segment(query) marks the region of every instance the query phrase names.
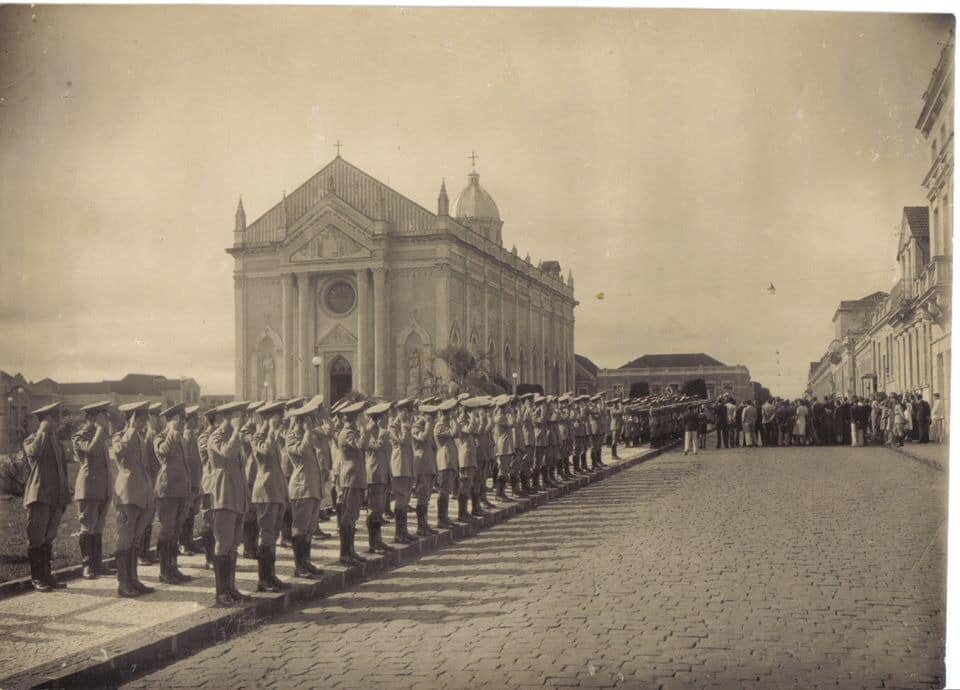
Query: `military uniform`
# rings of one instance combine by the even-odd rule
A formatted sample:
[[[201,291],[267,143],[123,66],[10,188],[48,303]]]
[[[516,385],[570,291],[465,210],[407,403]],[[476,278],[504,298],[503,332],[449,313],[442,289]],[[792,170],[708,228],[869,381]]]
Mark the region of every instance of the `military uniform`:
[[[262,421],[251,438],[251,456],[257,465],[255,480],[251,490],[251,501],[257,516],[259,543],[257,555],[258,565],[258,591],[279,592],[287,586],[276,577],[275,565],[276,557],[276,544],[282,513],[288,502],[288,484],[280,464],[280,445],[286,442],[280,431],[280,418],[284,410],[284,403],[280,401],[265,404],[256,411]]]
[[[416,477],[416,471],[414,461],[413,440],[411,434],[408,408],[412,403],[410,399],[401,401],[397,405],[397,414],[389,421],[389,436],[391,448],[390,459],[390,470],[391,492],[394,499],[394,508],[395,530],[394,543],[412,543],[418,541],[407,529],[407,510]]]
[[[183,445],[182,432],[179,425],[183,421],[184,406],[178,403],[160,413],[167,421],[167,428],[154,436],[154,450],[159,463],[159,469],[155,482],[155,491],[157,510],[160,523],[160,533],[158,539],[158,552],[160,563],[160,581],[167,584],[180,584],[193,579],[179,571],[177,560],[178,551],[177,542],[188,514],[191,498],[190,473]]]
[[[196,553],[193,543],[195,520],[201,508],[201,501],[202,463],[198,443],[198,432],[196,428],[199,406],[192,406],[185,409],[186,420],[182,438],[184,453],[190,475],[190,494],[187,515],[179,535],[179,541],[182,553],[187,554]]]
[[[24,448],[29,470],[24,493],[24,505],[28,513],[27,520],[28,554],[31,567],[31,582],[36,590],[41,591],[66,587],[53,578],[51,567],[52,549],[66,507],[72,500],[67,478],[66,461],[57,433],[60,413],[59,403],[55,403],[32,412],[42,420],[39,429],[24,441]]]
[[[372,406],[365,411],[367,421],[363,438],[363,446],[367,484],[366,489],[367,508],[368,512],[366,523],[368,534],[368,551],[385,553],[394,549],[383,542],[381,531],[383,524],[382,516],[386,510],[388,485],[391,478],[391,462],[389,437],[392,432],[389,427],[387,416],[392,408],[392,403],[384,402]],[[399,537],[400,519],[397,518],[397,536],[394,541],[398,543],[404,543]],[[394,452],[398,452],[397,446],[393,446]]]
[[[341,511],[339,519],[340,541],[340,562],[345,565],[359,565],[367,560],[356,553],[354,544],[356,525],[367,484],[366,468],[364,450],[367,442],[363,433],[357,430],[355,416],[365,407],[365,403],[360,402],[346,405],[339,410],[344,419],[343,426],[337,435],[337,445],[340,455],[339,483],[341,494]]]
[[[621,406],[621,399],[616,399],[612,404],[608,411],[610,420],[610,430],[611,438],[610,442],[611,450],[611,456],[615,459],[619,458],[617,451],[618,445],[620,442],[620,437],[623,419],[623,410]]]
[[[456,407],[458,403],[455,399],[450,399],[438,404],[439,417],[433,429],[437,447],[438,487],[438,499],[437,503],[438,513],[438,528],[452,527],[453,523],[449,520],[448,513],[450,495],[455,491],[459,470],[459,461],[456,437],[458,429],[456,421],[451,418],[450,411]]]
[[[251,496],[253,486],[256,480],[258,465],[253,457],[252,446],[252,437],[256,430],[256,422],[251,418],[241,431],[241,453],[248,492],[248,500]],[[257,511],[250,500],[243,519],[242,557],[246,559],[257,559],[258,531]],[[248,406],[247,413],[252,415],[263,405],[265,401],[257,401]]]
[[[467,505],[476,470],[476,461],[472,437],[476,432],[477,426],[476,421],[466,407],[461,407],[456,422],[456,432],[454,437],[458,460],[458,486],[457,490],[458,510],[457,522],[469,522]]]
[[[235,578],[238,548],[242,538],[242,521],[248,506],[246,479],[240,454],[242,415],[248,403],[226,403],[215,410],[220,423],[209,435],[207,442],[210,469],[209,486],[211,494],[212,523],[214,542],[214,565],[216,584],[216,604],[228,605],[249,599],[236,588]],[[241,416],[235,427],[233,416]]]
[[[201,468],[200,497],[200,507],[198,513],[201,526],[201,538],[205,555],[205,565],[208,569],[213,567],[215,542],[213,534],[212,514],[212,494],[210,483],[212,468],[209,461],[209,453],[207,447],[210,434],[214,429],[215,410],[211,409],[205,412],[203,416],[204,429],[197,436],[197,450],[200,456]]]
[[[417,534],[421,536],[428,536],[438,533],[428,526],[428,509],[434,483],[438,472],[436,440],[433,433],[433,416],[436,412],[436,407],[431,404],[421,404],[420,413],[411,427],[411,437],[413,442],[414,462],[417,477],[415,490],[417,498],[416,514],[417,518]]]
[[[505,493],[507,479],[511,474],[513,459],[517,450],[515,446],[517,421],[511,412],[510,405],[511,398],[502,396],[495,401],[495,408],[492,419],[494,450],[497,459],[499,474],[497,482],[496,497],[503,502],[509,500]]]
[[[311,563],[312,536],[317,526],[321,500],[323,496],[323,484],[320,465],[317,458],[312,430],[312,418],[320,409],[319,400],[312,400],[290,413],[292,420],[286,435],[285,445],[292,468],[288,485],[292,514],[293,544],[296,576],[310,578],[323,573]]]
[[[159,415],[163,405],[157,401],[149,404],[148,410],[149,414],[147,428],[143,435],[146,457],[146,469],[151,481],[155,482],[160,467],[153,442],[160,426]],[[144,565],[152,565],[157,562],[151,553],[150,547],[152,539],[152,530],[156,515],[156,503],[149,508],[147,527],[143,534],[138,556],[140,563]]]
[[[117,470],[114,487],[117,521],[117,538],[115,558],[117,564],[118,592],[121,597],[135,597],[155,591],[140,582],[137,571],[138,563],[138,552],[141,547],[143,534],[147,528],[155,507],[154,485],[147,469],[147,452],[140,428],[146,418],[148,402],[122,404],[119,409],[127,418],[127,427],[112,436],[111,451]]]
[[[515,455],[517,467],[516,471],[520,485],[522,495],[526,495],[529,490],[540,491],[540,485],[539,474],[536,468],[537,456],[536,428],[534,422],[535,409],[533,403],[535,394],[527,394],[526,401],[519,414],[518,428],[519,434],[518,443],[523,449]],[[513,493],[517,495],[517,487],[513,485]]]
[[[105,569],[102,560],[102,535],[105,524],[111,492],[110,462],[109,455],[110,434],[102,417],[110,407],[109,401],[86,406],[82,410],[86,415],[86,422],[73,437],[74,454],[80,466],[77,474],[74,495],[78,505],[78,515],[80,526],[79,543],[83,567],[83,578],[92,579],[101,574],[114,574],[112,570]]]

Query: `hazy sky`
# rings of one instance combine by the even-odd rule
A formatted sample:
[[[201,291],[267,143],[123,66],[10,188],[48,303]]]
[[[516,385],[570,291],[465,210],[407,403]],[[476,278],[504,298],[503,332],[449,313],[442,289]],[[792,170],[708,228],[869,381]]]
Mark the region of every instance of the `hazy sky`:
[[[470,150],[477,150],[482,184],[496,199],[504,219],[504,244],[573,269],[578,299],[576,349],[602,366],[616,367],[643,353],[697,351],[749,367],[754,378],[785,395],[803,390],[809,361],[818,358],[832,337],[831,317],[838,302],[890,286],[901,208],[923,203],[922,182],[930,157],[914,125],[949,22],[933,16],[661,10],[516,10],[7,6],[0,9],[0,369],[65,381],[113,378],[130,371],[196,377],[206,393],[233,391],[233,352],[232,225],[238,195],[242,194],[250,222],[329,161],[339,138],[346,159],[432,210],[442,176],[453,196],[465,184]]]

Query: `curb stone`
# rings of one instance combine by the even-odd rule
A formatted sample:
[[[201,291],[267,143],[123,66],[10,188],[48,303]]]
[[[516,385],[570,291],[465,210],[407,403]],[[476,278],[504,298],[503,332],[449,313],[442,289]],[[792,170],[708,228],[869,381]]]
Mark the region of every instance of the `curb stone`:
[[[942,472],[946,472],[946,468],[940,462],[911,453],[906,447],[884,446],[883,447],[891,451],[909,458],[932,469]]]
[[[71,655],[0,680],[0,687],[7,689],[27,687],[59,688],[72,687],[111,687],[132,677],[196,653],[206,647],[244,633],[261,622],[309,602],[341,592],[353,585],[409,563],[531,510],[656,457],[676,446],[676,443],[643,451],[639,455],[583,476],[578,476],[549,491],[493,509],[481,518],[472,518],[471,524],[460,524],[384,555],[370,558],[368,562],[356,567],[326,566],[322,580],[307,583],[291,582],[291,588],[279,594],[258,593],[244,607],[226,609],[208,608]],[[71,567],[57,572],[78,570]]]

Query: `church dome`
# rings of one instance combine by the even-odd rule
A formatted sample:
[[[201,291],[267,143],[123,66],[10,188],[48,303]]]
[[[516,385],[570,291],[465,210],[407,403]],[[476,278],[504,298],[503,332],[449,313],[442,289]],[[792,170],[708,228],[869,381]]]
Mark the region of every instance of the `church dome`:
[[[479,174],[474,171],[468,175],[469,183],[457,197],[454,207],[454,211],[456,219],[469,219],[500,220],[499,209],[490,194],[479,185]]]

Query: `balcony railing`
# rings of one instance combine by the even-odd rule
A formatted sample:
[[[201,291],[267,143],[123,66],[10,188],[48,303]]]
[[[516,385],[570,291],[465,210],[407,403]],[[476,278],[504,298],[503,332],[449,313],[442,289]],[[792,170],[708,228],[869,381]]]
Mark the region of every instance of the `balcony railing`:
[[[916,295],[922,296],[932,289],[937,288],[941,288],[950,289],[952,278],[952,270],[950,258],[945,256],[940,255],[932,258],[919,277],[914,281]]]

